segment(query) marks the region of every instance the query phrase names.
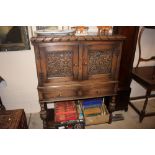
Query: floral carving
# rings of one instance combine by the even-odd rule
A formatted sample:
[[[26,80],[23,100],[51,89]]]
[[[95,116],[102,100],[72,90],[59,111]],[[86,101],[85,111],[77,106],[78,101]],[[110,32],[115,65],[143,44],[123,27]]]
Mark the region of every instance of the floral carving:
[[[63,77],[72,76],[72,52],[70,51],[51,51],[53,52],[48,52],[47,55],[47,66],[48,76],[53,77]]]
[[[90,75],[97,74],[107,74],[111,72],[112,60],[112,52],[113,54],[112,50],[109,50],[105,51],[89,51],[88,58],[89,63],[88,67],[88,71]]]

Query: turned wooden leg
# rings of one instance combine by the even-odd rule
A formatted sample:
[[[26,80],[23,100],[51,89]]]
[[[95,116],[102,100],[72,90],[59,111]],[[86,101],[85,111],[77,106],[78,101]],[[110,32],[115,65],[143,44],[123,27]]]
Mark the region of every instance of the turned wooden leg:
[[[152,77],[153,80],[155,80],[155,68],[154,66]]]
[[[47,104],[45,103],[40,103],[41,111],[40,112],[40,116],[43,121],[43,128],[47,128]]]
[[[128,106],[126,107],[125,108],[125,112],[129,111],[128,110]]]
[[[145,111],[148,103],[148,99],[151,93],[151,90],[149,88],[146,93],[146,97],[145,100],[142,111],[141,110],[139,121],[142,122],[145,116]]]
[[[112,122],[112,112],[110,112],[109,115],[109,120],[108,124],[111,124]]]
[[[116,100],[116,96],[112,96],[111,101],[109,105],[109,113],[110,115],[109,120],[109,124],[113,123],[112,122],[112,112],[115,111]]]

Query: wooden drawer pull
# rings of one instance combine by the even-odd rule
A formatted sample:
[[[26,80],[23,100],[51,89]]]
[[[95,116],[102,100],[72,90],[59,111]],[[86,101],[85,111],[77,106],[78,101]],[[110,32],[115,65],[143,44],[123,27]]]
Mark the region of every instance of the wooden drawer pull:
[[[84,62],[83,65],[87,65],[87,62]]]
[[[100,94],[100,91],[98,90],[95,91],[97,92],[95,93]]]
[[[78,90],[77,93],[78,96],[82,96],[82,90]]]
[[[73,64],[74,67],[77,67],[79,65],[77,64]]]
[[[60,92],[58,96],[61,97],[62,96],[62,92]]]

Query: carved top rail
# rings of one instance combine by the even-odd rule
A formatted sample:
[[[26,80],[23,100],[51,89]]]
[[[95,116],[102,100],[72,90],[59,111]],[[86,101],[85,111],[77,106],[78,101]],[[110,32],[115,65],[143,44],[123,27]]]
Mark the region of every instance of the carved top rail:
[[[57,42],[61,42],[76,41],[101,41],[105,40],[103,41],[114,40],[125,40],[126,37],[119,35],[113,35],[109,36],[40,36],[32,37],[31,40],[32,43],[44,43]]]

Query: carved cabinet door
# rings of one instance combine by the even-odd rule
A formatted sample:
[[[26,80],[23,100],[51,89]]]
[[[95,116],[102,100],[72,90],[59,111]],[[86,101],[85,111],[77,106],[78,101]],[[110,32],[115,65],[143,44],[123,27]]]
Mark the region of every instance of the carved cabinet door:
[[[42,80],[43,78],[43,82],[63,82],[68,81],[77,80],[78,76],[78,45],[76,44],[70,44],[64,43],[66,44],[60,43],[48,43],[40,45],[40,51],[41,63],[41,71],[43,75]]]
[[[83,59],[83,79],[88,80],[86,79],[91,79],[106,80],[104,81],[111,80],[117,80],[118,76],[119,64],[121,52],[121,47],[122,42],[118,41],[119,42],[105,41],[104,42],[100,42],[86,43],[84,44]]]

